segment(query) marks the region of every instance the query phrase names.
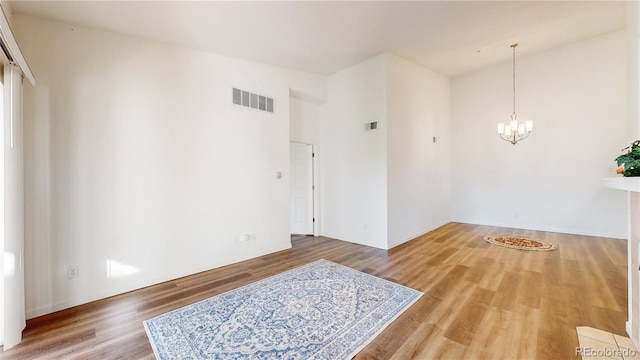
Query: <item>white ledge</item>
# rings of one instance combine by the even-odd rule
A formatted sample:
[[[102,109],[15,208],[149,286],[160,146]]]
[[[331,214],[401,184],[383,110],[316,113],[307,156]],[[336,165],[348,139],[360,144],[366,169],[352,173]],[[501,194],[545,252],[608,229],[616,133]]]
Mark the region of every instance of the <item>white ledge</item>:
[[[640,192],[640,177],[608,177],[602,179],[603,186],[614,189],[629,191],[636,192]]]

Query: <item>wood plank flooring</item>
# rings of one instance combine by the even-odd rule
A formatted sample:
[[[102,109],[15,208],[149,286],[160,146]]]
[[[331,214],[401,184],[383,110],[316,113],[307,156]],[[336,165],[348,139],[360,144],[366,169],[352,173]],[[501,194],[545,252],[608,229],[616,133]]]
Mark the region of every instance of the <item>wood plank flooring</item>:
[[[578,344],[575,326],[588,326],[624,335],[627,316],[627,287],[626,242],[620,240],[452,223],[388,251],[321,237],[294,237],[292,249],[186,277],[29,320],[20,345],[0,354],[0,359],[155,359],[142,325],[143,320],[315,260],[323,258],[423,291],[425,295],[357,355],[355,359],[576,359],[575,350]],[[550,252],[529,252],[510,249],[484,243],[483,237],[490,234],[518,234],[549,241],[559,246],[559,250]]]

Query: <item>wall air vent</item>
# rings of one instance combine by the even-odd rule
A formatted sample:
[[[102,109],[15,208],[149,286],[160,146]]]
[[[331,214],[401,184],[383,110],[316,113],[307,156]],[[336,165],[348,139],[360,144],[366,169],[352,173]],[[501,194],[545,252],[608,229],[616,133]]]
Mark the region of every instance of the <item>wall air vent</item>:
[[[272,98],[250,92],[236,88],[232,88],[232,103],[237,105],[271,113],[274,113],[274,99]]]

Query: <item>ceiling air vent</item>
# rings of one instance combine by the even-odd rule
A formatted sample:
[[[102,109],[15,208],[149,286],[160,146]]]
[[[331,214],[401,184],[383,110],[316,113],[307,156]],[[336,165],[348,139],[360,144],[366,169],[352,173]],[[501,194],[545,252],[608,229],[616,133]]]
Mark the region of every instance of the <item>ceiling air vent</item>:
[[[274,99],[272,98],[257,94],[247,91],[236,88],[232,88],[232,102],[233,104],[261,111],[272,113],[274,112]]]

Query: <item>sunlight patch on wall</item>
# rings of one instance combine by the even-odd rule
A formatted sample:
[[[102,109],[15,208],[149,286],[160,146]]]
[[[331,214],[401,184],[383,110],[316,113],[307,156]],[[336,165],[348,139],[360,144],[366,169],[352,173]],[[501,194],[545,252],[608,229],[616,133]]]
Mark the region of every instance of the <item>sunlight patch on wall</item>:
[[[5,252],[3,262],[4,260],[4,276],[7,277],[13,277],[15,274],[15,254],[9,252]]]
[[[107,259],[107,278],[115,278],[132,275],[139,272],[139,269],[131,265],[121,263],[117,261],[111,259]]]

